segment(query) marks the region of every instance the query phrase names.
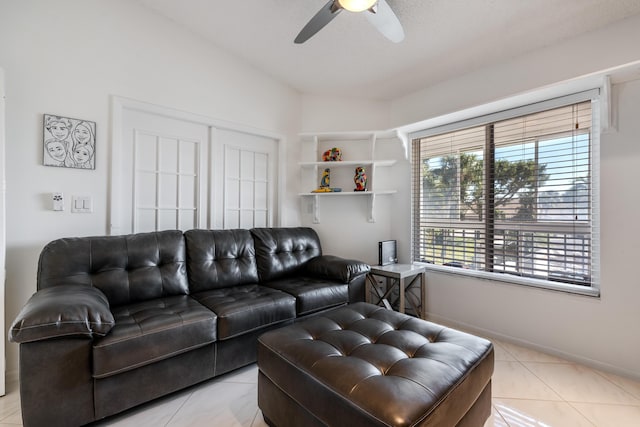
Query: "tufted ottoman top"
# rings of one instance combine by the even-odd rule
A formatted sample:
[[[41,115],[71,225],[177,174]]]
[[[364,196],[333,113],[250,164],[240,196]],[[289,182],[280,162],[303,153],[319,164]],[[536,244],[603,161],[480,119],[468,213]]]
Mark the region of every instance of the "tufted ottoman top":
[[[258,363],[261,374],[324,424],[353,426],[364,425],[399,426],[430,425],[457,425],[489,383],[493,370],[493,346],[487,340],[422,320],[365,303],[358,303],[334,310],[302,322],[264,334],[259,338]]]

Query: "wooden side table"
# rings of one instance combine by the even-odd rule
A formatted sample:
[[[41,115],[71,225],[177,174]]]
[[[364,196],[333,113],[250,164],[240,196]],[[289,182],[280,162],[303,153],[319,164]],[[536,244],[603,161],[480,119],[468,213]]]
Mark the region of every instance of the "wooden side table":
[[[408,303],[418,317],[426,320],[426,267],[415,264],[391,264],[383,266],[370,266],[371,270],[367,277],[368,288],[365,293],[367,302],[379,305],[383,304],[386,307],[390,309],[389,297],[396,288],[398,289],[398,311],[405,314],[405,304]],[[411,298],[407,298],[407,291],[419,285],[419,301],[415,301]],[[386,278],[386,286],[383,291],[379,287],[375,276]]]

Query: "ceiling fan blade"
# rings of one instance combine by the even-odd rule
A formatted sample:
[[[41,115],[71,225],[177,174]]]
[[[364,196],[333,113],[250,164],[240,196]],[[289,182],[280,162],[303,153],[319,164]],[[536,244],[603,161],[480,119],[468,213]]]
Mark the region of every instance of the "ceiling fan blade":
[[[396,15],[385,0],[378,0],[374,10],[365,14],[370,23],[374,25],[379,32],[392,42],[398,43],[404,40],[405,34],[402,26]]]
[[[330,0],[326,5],[321,8],[305,26],[295,38],[294,43],[299,44],[303,43],[314,35],[331,21],[339,12],[343,10],[342,8],[334,6],[334,0]]]

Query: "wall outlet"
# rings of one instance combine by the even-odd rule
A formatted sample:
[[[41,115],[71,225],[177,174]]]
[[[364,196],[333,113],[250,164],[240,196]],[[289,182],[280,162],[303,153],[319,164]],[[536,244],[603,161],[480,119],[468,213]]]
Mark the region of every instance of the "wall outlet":
[[[52,207],[53,211],[64,211],[64,200],[63,193],[61,192],[56,192],[52,193]]]

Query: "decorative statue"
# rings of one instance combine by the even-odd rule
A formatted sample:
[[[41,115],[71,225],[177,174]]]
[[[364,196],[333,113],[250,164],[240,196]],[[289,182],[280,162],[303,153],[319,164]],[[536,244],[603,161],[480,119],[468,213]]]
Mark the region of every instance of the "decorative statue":
[[[355,171],[354,182],[356,187],[353,191],[366,191],[367,187],[367,178],[366,173],[364,167],[356,167]]]
[[[322,156],[323,161],[341,161],[342,159],[342,154],[340,149],[335,147],[334,147],[329,150],[325,151]]]
[[[341,192],[341,188],[334,188],[330,187],[330,169],[326,168],[323,172],[320,182],[320,187],[312,191],[312,193],[316,193],[337,192]]]
[[[331,169],[327,168],[323,171],[320,183],[320,188],[330,188],[330,170]]]

